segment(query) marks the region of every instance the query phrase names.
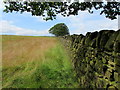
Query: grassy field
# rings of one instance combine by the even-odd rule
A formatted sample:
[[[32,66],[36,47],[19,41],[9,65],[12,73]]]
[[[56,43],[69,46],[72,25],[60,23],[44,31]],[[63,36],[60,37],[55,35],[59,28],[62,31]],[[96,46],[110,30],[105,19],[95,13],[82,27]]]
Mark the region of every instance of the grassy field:
[[[3,88],[11,88],[9,87],[16,88],[78,88],[78,84],[76,78],[75,79],[75,74],[73,70],[73,67],[69,58],[66,52],[61,44],[57,38],[53,37],[43,37],[23,36],[15,36],[6,35],[2,36],[2,84]]]

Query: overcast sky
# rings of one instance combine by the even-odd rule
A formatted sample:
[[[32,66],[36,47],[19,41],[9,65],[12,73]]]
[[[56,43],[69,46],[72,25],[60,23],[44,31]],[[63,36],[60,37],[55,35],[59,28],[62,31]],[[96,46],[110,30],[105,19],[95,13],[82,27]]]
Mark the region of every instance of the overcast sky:
[[[84,34],[84,35],[88,32],[90,32],[102,30],[107,30],[105,29],[112,30],[118,30],[118,19],[114,20],[107,19],[104,15],[99,15],[100,11],[94,11],[94,13],[93,14],[89,14],[89,13],[85,11],[79,12],[79,14],[78,16],[74,16],[66,17],[65,18],[60,15],[58,15],[56,20],[50,21],[46,21],[42,20],[42,17],[33,16],[29,13],[22,13],[24,14],[16,13],[4,13],[2,12],[3,8],[3,6],[0,6],[0,26],[2,26],[2,32],[1,30],[0,34],[11,35],[22,35],[39,36],[50,36],[52,35],[48,33],[48,30],[53,26],[58,23],[65,23],[68,27],[71,35],[72,34]]]

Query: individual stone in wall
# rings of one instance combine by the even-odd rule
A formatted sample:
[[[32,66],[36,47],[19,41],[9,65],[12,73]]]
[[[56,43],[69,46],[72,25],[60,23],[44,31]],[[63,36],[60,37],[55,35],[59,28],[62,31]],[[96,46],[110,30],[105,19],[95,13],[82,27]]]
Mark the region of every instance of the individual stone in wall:
[[[105,46],[105,50],[112,51],[113,51],[113,47],[115,46],[113,46],[115,42],[117,37],[119,34],[118,32],[113,32],[113,34],[109,36],[109,40],[107,42]]]

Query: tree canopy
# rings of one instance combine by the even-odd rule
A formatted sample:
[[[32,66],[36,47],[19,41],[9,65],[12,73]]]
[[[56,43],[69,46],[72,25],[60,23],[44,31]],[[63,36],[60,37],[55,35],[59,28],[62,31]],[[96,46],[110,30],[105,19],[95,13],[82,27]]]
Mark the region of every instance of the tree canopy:
[[[50,27],[49,33],[54,34],[56,36],[60,36],[69,35],[69,30],[67,26],[63,23],[59,23],[55,25],[51,28]]]
[[[93,13],[93,9],[98,10],[100,9],[100,15],[103,14],[104,14],[106,18],[108,18],[112,20],[117,18],[117,15],[120,15],[120,2],[105,2],[107,3],[101,2],[74,2],[70,4],[69,4],[66,2],[27,2],[29,1],[21,2],[13,2],[5,1],[7,2],[3,2],[5,3],[5,7],[4,12],[8,13],[9,12],[17,11],[18,13],[18,11],[22,13],[28,11],[26,12],[30,12],[33,15],[37,16],[41,16],[45,18],[42,18],[47,21],[47,20],[51,20],[56,19],[57,14],[60,14],[65,17],[72,15],[78,15],[78,11],[83,11],[87,10],[89,13]]]

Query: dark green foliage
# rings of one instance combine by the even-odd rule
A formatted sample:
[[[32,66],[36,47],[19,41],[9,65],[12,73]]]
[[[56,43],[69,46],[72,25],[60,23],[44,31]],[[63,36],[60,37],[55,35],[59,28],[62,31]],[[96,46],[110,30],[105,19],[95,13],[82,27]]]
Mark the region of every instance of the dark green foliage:
[[[85,10],[89,12],[89,13],[93,13],[93,10],[91,9],[100,10],[101,10],[100,15],[103,14],[105,14],[106,18],[108,18],[112,20],[117,18],[117,15],[120,15],[120,7],[119,9],[120,3],[118,2],[109,2],[105,3],[101,2],[74,2],[69,5],[68,3],[64,2],[25,2],[27,1],[23,2],[10,2],[9,0],[5,2],[6,6],[5,7],[4,12],[6,12],[6,13],[15,11],[18,12],[18,11],[22,13],[28,11],[26,12],[30,12],[32,15],[45,17],[46,18],[42,18],[47,21],[47,20],[51,20],[56,19],[57,14],[59,14],[59,12],[62,16],[66,17],[67,16],[74,15],[78,15],[78,11],[85,11]]]
[[[65,39],[62,39],[65,43],[66,41],[65,46],[67,43],[68,49],[71,51],[72,55],[71,53],[72,58],[71,58],[74,64],[74,66],[79,83],[80,87],[87,88],[113,88],[120,89],[120,52],[120,30],[116,31],[110,30],[103,30],[99,32],[95,32],[91,33],[89,32],[85,35],[87,36],[77,35],[71,35],[71,38],[66,36],[62,37]]]
[[[49,33],[54,34],[56,36],[60,36],[69,35],[69,30],[67,26],[63,23],[58,23],[60,24],[57,24],[51,28],[50,27]]]

